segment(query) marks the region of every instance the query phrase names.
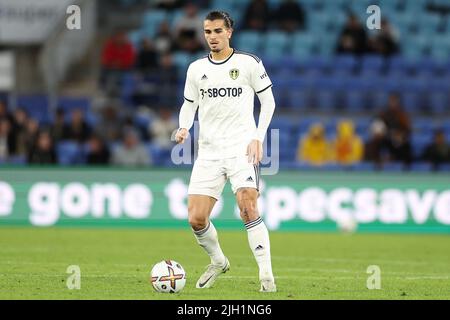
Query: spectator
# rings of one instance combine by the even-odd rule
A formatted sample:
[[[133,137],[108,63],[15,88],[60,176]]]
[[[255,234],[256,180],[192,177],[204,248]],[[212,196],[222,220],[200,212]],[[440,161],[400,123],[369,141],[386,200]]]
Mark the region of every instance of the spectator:
[[[160,66],[158,69],[158,75],[157,90],[159,98],[159,105],[168,106],[172,106],[177,105],[178,99],[175,93],[176,92],[178,75],[178,70],[176,65],[174,64],[172,54],[167,53],[162,55],[160,61]]]
[[[106,41],[102,51],[102,66],[101,85],[107,92],[112,94],[117,92],[123,72],[131,69],[135,64],[135,52],[132,44],[128,39],[126,33],[123,31],[119,31]]]
[[[165,149],[169,149],[173,145],[173,141],[171,139],[173,133],[178,127],[178,123],[173,119],[171,110],[167,108],[161,108],[160,111],[159,117],[152,122],[149,126],[148,129],[153,141],[160,147]]]
[[[9,158],[14,152],[14,137],[12,133],[12,126],[10,121],[5,117],[4,118],[0,118],[0,161],[7,161]]]
[[[153,42],[147,38],[142,40],[141,48],[138,54],[136,65],[136,68],[140,71],[145,73],[152,72],[155,70],[158,64],[158,54],[155,48]]]
[[[410,142],[409,137],[403,130],[395,129],[391,131],[389,140],[389,144],[390,160],[392,161],[401,162],[407,166],[408,168],[412,161],[412,150]]]
[[[56,110],[55,119],[52,125],[50,130],[53,141],[56,143],[66,138],[66,137],[69,133],[68,130],[69,130],[67,125],[65,121],[65,111],[60,108]]]
[[[129,70],[133,67],[135,60],[135,54],[134,49],[132,43],[128,39],[126,33],[123,31],[119,31],[108,40],[103,48],[102,55],[102,65],[104,69],[111,70]]]
[[[444,164],[442,163],[450,162],[450,145],[447,143],[444,131],[441,129],[435,132],[433,140],[425,149],[422,155],[422,159],[425,161],[432,162],[434,170],[438,169],[439,165]]]
[[[363,144],[361,139],[355,134],[353,122],[349,120],[343,120],[338,123],[337,130],[337,135],[335,140],[332,145],[334,158],[338,163],[344,165],[348,165],[356,163],[361,161],[363,156]]]
[[[56,164],[56,156],[51,135],[48,131],[42,131],[38,134],[35,145],[31,149],[28,156],[28,163],[33,164]]]
[[[121,135],[119,134],[123,131],[122,125],[123,125],[118,113],[117,107],[111,105],[107,105],[102,111],[100,123],[96,127],[96,133],[103,139],[107,141],[116,141],[120,140]]]
[[[398,53],[399,49],[398,40],[398,31],[394,29],[394,27],[385,19],[381,19],[381,29],[377,31],[376,35],[373,38],[369,39],[370,46],[373,52],[381,54],[385,56],[389,56]]]
[[[252,0],[248,5],[245,11],[243,20],[244,22],[243,29],[249,29],[257,31],[266,31],[269,23],[270,23],[270,12],[269,7],[266,0]]]
[[[393,130],[397,130],[402,131],[405,135],[409,136],[411,130],[411,126],[410,119],[407,113],[403,109],[400,99],[399,95],[397,93],[393,93],[389,96],[387,108],[380,113],[380,119],[384,121],[387,127],[389,136]]]
[[[376,119],[370,126],[370,132],[371,136],[365,145],[364,150],[364,160],[375,163],[377,167],[381,167],[384,162],[388,160],[389,150],[389,143],[387,135],[387,128],[384,122],[380,119]]]
[[[38,122],[34,119],[32,118],[28,118],[27,121],[26,125],[26,129],[24,137],[24,146],[26,153],[24,154],[28,155],[33,147],[35,146],[37,137],[39,132],[39,126]]]
[[[365,29],[361,24],[357,16],[352,13],[348,18],[346,24],[339,37],[336,51],[339,53],[362,54],[367,51],[367,35]]]
[[[154,0],[155,6],[156,8],[161,9],[167,10],[171,11],[179,8],[183,5],[184,1],[182,0]]]
[[[87,163],[92,165],[104,165],[109,163],[110,159],[110,153],[105,143],[99,136],[94,134],[90,138],[88,142]]]
[[[277,24],[278,28],[279,28],[286,32],[294,32],[298,29],[304,29],[305,14],[302,8],[299,3],[293,0],[284,0],[280,5],[275,15],[275,20]]]
[[[14,126],[15,151],[16,155],[26,156],[28,152],[27,145],[27,128],[28,116],[25,110],[21,108],[17,108],[14,112]]]
[[[200,51],[204,51],[203,24],[203,19],[198,16],[198,9],[196,5],[192,3],[188,3],[184,8],[184,12],[185,14],[177,24],[175,28],[176,42],[180,49],[188,52],[194,54]]]
[[[7,118],[11,125],[13,123],[13,119],[12,115],[8,112],[8,109],[6,104],[0,100],[0,119],[2,119]]]
[[[160,54],[166,53],[172,51],[174,46],[174,40],[172,36],[169,23],[167,21],[163,21],[159,26],[158,30],[154,38],[154,44],[156,51]]]
[[[72,111],[72,115],[70,123],[67,129],[67,134],[65,137],[66,139],[76,141],[82,143],[86,141],[90,135],[91,130],[89,126],[86,122],[82,110],[79,109],[75,109]]]
[[[307,135],[301,141],[300,147],[297,153],[297,160],[305,162],[312,165],[323,165],[329,161],[330,146],[325,136],[325,132],[323,127],[321,123],[316,123],[310,127]]]
[[[112,160],[112,164],[130,167],[135,166],[142,166],[149,165],[151,161],[150,157],[145,147],[140,143],[137,131],[131,130],[127,130],[124,135],[123,144],[117,147],[113,154]]]

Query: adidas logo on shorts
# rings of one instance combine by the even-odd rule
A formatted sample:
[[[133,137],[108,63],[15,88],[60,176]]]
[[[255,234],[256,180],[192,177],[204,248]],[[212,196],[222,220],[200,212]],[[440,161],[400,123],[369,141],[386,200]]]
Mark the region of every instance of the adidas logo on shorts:
[[[201,80],[205,80],[209,78],[205,75],[207,74],[204,74],[201,79]]]
[[[253,182],[254,181],[252,177],[251,176],[247,178],[246,181]]]

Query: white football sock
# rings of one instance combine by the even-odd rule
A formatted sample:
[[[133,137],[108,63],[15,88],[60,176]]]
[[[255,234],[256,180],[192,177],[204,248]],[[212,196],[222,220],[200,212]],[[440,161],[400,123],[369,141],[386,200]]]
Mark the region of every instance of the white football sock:
[[[211,263],[215,265],[224,266],[226,261],[226,259],[221,249],[219,244],[217,231],[211,221],[207,225],[204,229],[197,231],[193,230],[198,243],[207,253],[211,259]]]
[[[271,262],[270,245],[269,234],[267,229],[264,223],[260,217],[255,220],[249,222],[245,224],[248,232],[248,241],[251,249],[254,255],[259,268],[259,276],[260,280],[270,280],[274,281],[272,270]]]

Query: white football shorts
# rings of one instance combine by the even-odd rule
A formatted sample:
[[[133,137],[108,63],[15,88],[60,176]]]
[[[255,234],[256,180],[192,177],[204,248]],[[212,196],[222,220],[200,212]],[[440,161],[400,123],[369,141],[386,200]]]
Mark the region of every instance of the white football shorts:
[[[254,188],[259,192],[260,166],[248,162],[247,156],[241,156],[232,158],[217,160],[197,159],[194,164],[189,186],[188,190],[188,194],[197,194],[210,196],[218,200],[228,179],[230,180],[233,193],[236,194],[239,188],[249,187],[250,188]]]

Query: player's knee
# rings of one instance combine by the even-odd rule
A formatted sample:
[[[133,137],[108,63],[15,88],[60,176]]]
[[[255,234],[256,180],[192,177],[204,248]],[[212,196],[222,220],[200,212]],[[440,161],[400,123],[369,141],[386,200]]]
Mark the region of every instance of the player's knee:
[[[243,222],[246,223],[254,220],[258,218],[259,216],[258,210],[257,210],[256,206],[252,206],[250,205],[248,206],[243,206],[240,211],[240,216]]]
[[[206,226],[208,222],[207,215],[203,214],[202,213],[197,206],[195,206],[191,204],[189,204],[188,209],[188,221],[191,226],[194,230],[200,230],[206,227]]]
[[[257,198],[254,194],[253,190],[246,189],[243,189],[239,190],[238,202],[240,210],[240,214],[241,218],[244,222],[245,223],[252,221],[258,218],[259,214],[257,208]]]
[[[207,226],[208,220],[205,218],[197,216],[193,216],[189,215],[188,221],[192,228],[197,231],[197,230],[201,230],[205,228]]]

